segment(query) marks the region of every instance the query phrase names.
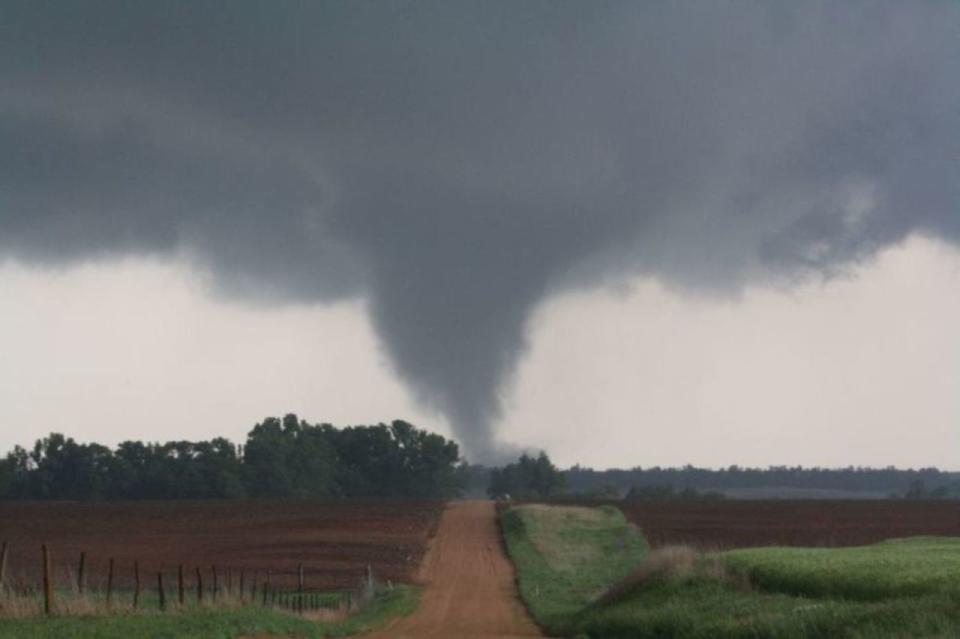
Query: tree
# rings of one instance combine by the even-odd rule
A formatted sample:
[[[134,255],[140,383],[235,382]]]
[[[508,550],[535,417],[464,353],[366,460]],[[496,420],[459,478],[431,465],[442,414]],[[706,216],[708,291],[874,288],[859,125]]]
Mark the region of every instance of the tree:
[[[510,497],[517,499],[548,499],[562,493],[565,485],[564,474],[554,466],[544,451],[535,459],[524,453],[517,461],[502,468],[491,470],[488,495],[494,498]]]
[[[359,497],[392,497],[442,499],[460,495],[463,487],[463,473],[458,471],[459,451],[457,444],[403,421],[338,429],[328,424],[311,425],[290,413],[281,419],[270,417],[255,425],[248,435],[242,456],[234,444],[225,438],[194,442],[182,440],[163,443],[124,441],[113,450],[98,444],[80,444],[56,432],[37,441],[30,452],[18,446],[0,461],[0,498],[45,499],[184,499],[258,497],[289,497],[329,499]]]
[[[928,497],[928,493],[926,483],[922,480],[914,480],[910,485],[905,494],[906,499],[923,499]]]
[[[0,460],[0,499],[11,497],[13,492],[14,478],[14,465],[10,457]]]
[[[302,422],[293,414],[288,414],[281,420],[269,417],[249,432],[244,452],[244,475],[247,491],[251,496],[266,497],[297,497],[330,498],[338,495],[335,483],[335,453],[326,431],[322,428]]]

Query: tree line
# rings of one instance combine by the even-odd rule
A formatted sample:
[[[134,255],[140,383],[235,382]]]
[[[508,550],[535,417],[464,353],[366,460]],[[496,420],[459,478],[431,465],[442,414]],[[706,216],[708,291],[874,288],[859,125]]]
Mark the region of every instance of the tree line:
[[[499,467],[469,466],[460,459],[457,443],[398,419],[392,423],[338,428],[329,424],[309,424],[291,413],[282,418],[270,417],[255,425],[241,446],[227,440],[150,442],[126,441],[113,448],[94,443],[83,444],[56,432],[35,442],[31,450],[18,446],[0,461],[0,499],[163,499],[296,498],[345,499],[361,497],[445,499],[464,495],[537,499],[564,497],[591,497],[646,499],[711,498],[757,488],[815,489],[911,498],[960,498],[960,474],[931,468],[911,469],[850,467],[839,469],[789,467],[708,469],[691,466],[596,470],[577,465],[565,470],[558,469],[544,452],[535,457],[524,454],[515,462]]]
[[[37,441],[31,450],[18,446],[0,461],[0,499],[196,499],[229,498],[301,498],[340,499],[363,497],[442,499],[460,496],[465,482],[465,469],[456,443],[400,420],[387,424],[338,428],[328,424],[311,425],[290,413],[282,418],[267,418],[252,429],[241,447],[222,437],[200,442],[174,441],[163,443],[124,441],[113,449],[96,443],[83,444],[56,432]]]
[[[871,493],[875,496],[918,498],[939,498],[960,497],[960,473],[930,468],[912,469],[852,467],[842,468],[829,468],[790,466],[773,466],[766,468],[743,468],[735,465],[719,469],[700,468],[689,465],[678,468],[644,468],[597,470],[576,465],[564,472],[567,488],[571,493],[583,495],[622,496],[632,489],[663,487],[688,488],[700,491],[713,491],[735,495],[740,490],[771,488],[802,490],[828,490],[855,493]]]
[[[564,473],[555,466],[544,451],[535,458],[523,453],[517,462],[489,469],[487,491],[488,496],[497,499],[507,498],[512,499],[548,499],[558,497],[564,493],[566,485]]]

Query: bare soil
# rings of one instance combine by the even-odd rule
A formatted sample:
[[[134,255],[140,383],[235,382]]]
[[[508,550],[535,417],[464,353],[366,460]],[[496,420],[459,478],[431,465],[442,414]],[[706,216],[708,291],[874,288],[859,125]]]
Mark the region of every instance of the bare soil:
[[[490,501],[452,502],[444,512],[438,529],[416,577],[425,587],[418,610],[409,616],[395,621],[366,639],[394,639],[432,637],[477,639],[486,638],[537,637],[542,636],[519,600],[513,567],[505,554],[496,522],[495,505]]]
[[[178,565],[183,564],[189,588],[199,566],[209,588],[213,565],[217,566],[220,583],[226,585],[228,570],[235,588],[239,586],[240,572],[244,572],[245,586],[252,586],[254,573],[261,584],[269,568],[274,585],[293,586],[298,564],[303,562],[307,589],[355,588],[369,564],[378,580],[410,583],[413,579],[444,506],[438,502],[371,501],[334,503],[311,500],[271,501],[219,500],[215,501],[147,502],[0,502],[0,542],[9,542],[7,584],[38,583],[41,564],[41,543],[49,545],[58,582],[65,585],[76,572],[80,551],[87,553],[86,575],[91,588],[104,585],[109,557],[116,560],[115,586],[120,589],[131,586],[133,561],[138,560],[145,584],[162,567],[173,585]]]
[[[720,500],[722,501],[608,502],[619,507],[630,521],[640,527],[645,537],[654,547],[673,544],[686,544],[708,549],[715,549],[778,545],[805,546],[852,546],[869,544],[892,538],[914,536],[960,536],[960,501],[868,500]]]

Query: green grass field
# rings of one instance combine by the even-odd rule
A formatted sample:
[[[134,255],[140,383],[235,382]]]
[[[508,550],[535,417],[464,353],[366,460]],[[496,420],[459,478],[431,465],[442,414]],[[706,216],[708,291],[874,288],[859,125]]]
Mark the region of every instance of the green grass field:
[[[702,639],[859,639],[960,637],[960,539],[922,538],[890,541],[866,547],[837,549],[757,548],[703,556],[685,548],[646,553],[639,532],[632,531],[634,542],[617,546],[609,541],[623,535],[624,521],[606,510],[600,515],[581,509],[520,506],[504,513],[502,523],[507,547],[516,565],[521,594],[533,615],[552,636]],[[632,575],[603,597],[599,595],[627,574]],[[596,567],[580,558],[601,557]],[[569,553],[570,561],[559,560],[555,553]]]
[[[270,635],[309,638],[338,637],[356,634],[380,627],[392,618],[409,614],[416,609],[420,592],[412,586],[399,585],[380,594],[363,609],[341,622],[324,622],[311,620],[278,610],[253,606],[229,608],[189,608],[184,611],[128,613],[109,615],[34,617],[18,619],[0,619],[0,639],[127,639],[133,637],[145,639],[183,638],[188,639],[230,639],[236,637]]]
[[[747,575],[751,583],[763,590],[821,598],[829,597],[863,601],[878,601],[891,598],[944,594],[960,594],[960,538],[926,538],[922,537],[892,540],[868,546],[841,549],[805,548],[765,548],[731,551],[724,554],[730,565]]]
[[[517,568],[520,593],[538,623],[551,630],[566,628],[571,620],[571,616],[602,594],[610,585],[626,577],[647,552],[647,544],[637,529],[628,523],[620,511],[613,507],[590,508],[530,505],[510,509],[501,515],[501,525],[509,553]]]

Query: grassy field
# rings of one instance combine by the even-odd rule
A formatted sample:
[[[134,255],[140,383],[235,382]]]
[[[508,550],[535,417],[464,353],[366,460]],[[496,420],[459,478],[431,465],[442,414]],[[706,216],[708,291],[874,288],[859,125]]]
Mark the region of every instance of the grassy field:
[[[817,598],[839,598],[857,601],[879,601],[892,598],[947,594],[960,596],[960,538],[921,537],[886,541],[868,546],[838,549],[788,548],[762,548],[731,551],[724,554],[729,564],[738,571],[748,576],[750,582],[758,589]]]
[[[628,523],[618,509],[609,506],[597,508],[529,505],[510,509],[501,515],[501,525],[509,553],[517,568],[520,593],[537,622],[552,631],[568,628],[573,615],[599,596],[612,584],[627,576],[648,550],[646,543],[636,528]]]
[[[919,538],[889,541],[870,546],[838,549],[756,548],[704,555],[685,547],[666,548],[644,555],[642,539],[618,547],[609,540],[623,534],[624,522],[605,509],[599,514],[580,509],[522,506],[502,515],[506,543],[517,567],[521,593],[535,618],[554,636],[702,639],[855,639],[960,637],[960,540],[951,538]],[[549,556],[559,550],[573,557],[602,557],[595,569],[590,562],[575,560],[573,570]],[[565,545],[556,546],[555,539],[565,540]]]
[[[0,619],[0,639],[125,639],[132,637],[147,639],[176,638],[192,639],[211,638],[228,639],[236,637],[272,635],[308,638],[337,637],[355,634],[380,627],[392,618],[409,614],[417,607],[418,591],[415,587],[399,585],[380,594],[363,609],[343,621],[329,622],[304,618],[279,610],[252,606],[231,608],[195,608],[166,613],[153,612],[82,616],[36,617],[17,619]]]

